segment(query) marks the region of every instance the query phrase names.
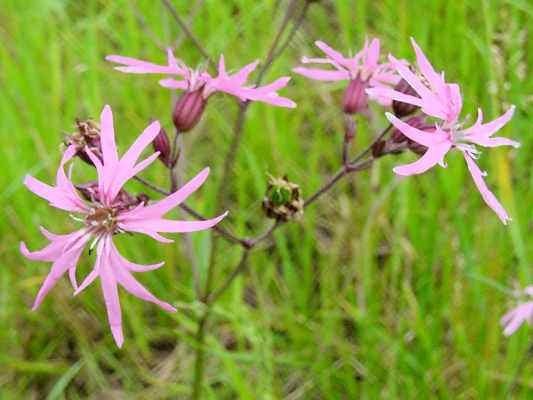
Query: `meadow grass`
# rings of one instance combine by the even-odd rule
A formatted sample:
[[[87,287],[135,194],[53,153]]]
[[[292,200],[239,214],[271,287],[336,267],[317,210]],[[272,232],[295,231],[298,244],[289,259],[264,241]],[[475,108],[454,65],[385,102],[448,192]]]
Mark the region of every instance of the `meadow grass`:
[[[483,203],[459,155],[448,155],[449,168],[402,180],[393,177],[392,166],[415,158],[411,155],[382,159],[368,171],[346,179],[308,210],[302,221],[279,228],[270,244],[252,251],[249,270],[215,306],[208,330],[205,399],[400,399],[413,398],[474,399],[503,398],[516,380],[514,398],[528,398],[533,391],[532,362],[517,372],[518,364],[531,344],[532,332],[524,327],[508,340],[502,334],[498,320],[511,304],[508,290],[531,283],[532,118],[533,6],[526,0],[462,1],[432,0],[334,1],[314,2],[300,31],[269,72],[267,82],[289,73],[303,55],[319,54],[312,42],[320,38],[338,49],[358,49],[367,35],[380,37],[386,50],[413,59],[408,37],[413,36],[450,81],[461,82],[466,112],[475,115],[478,104],[491,119],[514,103],[518,109],[502,135],[522,142],[521,150],[497,149],[484,152],[480,164],[490,173],[487,180],[514,219],[506,228]],[[123,399],[185,398],[190,394],[195,343],[193,338],[202,306],[194,300],[191,261],[180,237],[174,245],[161,245],[138,235],[117,238],[120,249],[129,258],[145,264],[165,259],[166,267],[139,278],[157,296],[178,305],[179,313],[170,315],[129,295],[121,296],[127,343],[118,351],[109,332],[98,283],[73,299],[67,280],[60,282],[36,313],[28,309],[50,265],[24,260],[17,247],[23,239],[32,250],[46,243],[37,230],[39,224],[55,232],[68,232],[77,224],[27,191],[21,183],[26,172],[51,183],[58,163],[62,133],[72,131],[75,117],[97,117],[105,103],[113,106],[119,146],[123,151],[154,117],[171,130],[172,92],[158,87],[156,77],[116,73],[102,58],[113,53],[164,62],[163,46],[176,46],[176,55],[194,65],[203,59],[158,1],[118,1],[3,0],[0,9],[0,216],[0,399]],[[299,103],[295,111],[255,104],[250,107],[231,185],[230,218],[224,223],[242,236],[261,231],[267,226],[260,209],[268,174],[287,175],[309,195],[338,168],[342,142],[341,85],[316,83],[297,76],[282,93]],[[223,52],[230,70],[264,56],[286,8],[286,1],[201,0],[173,2],[213,58]],[[187,178],[208,164],[213,172],[204,187],[190,198],[190,205],[210,216],[218,210],[215,195],[238,106],[232,98],[219,95],[211,100],[201,124],[185,137]],[[354,151],[363,147],[386,121],[377,106],[369,120],[360,120]],[[204,276],[209,261],[210,233],[192,234],[193,257]],[[237,263],[241,250],[224,244],[215,277],[218,283]],[[142,175],[162,185],[168,185],[164,168],[156,164]],[[91,169],[76,166],[74,176],[91,178]],[[84,256],[80,276],[92,268],[93,258]],[[144,190],[133,182],[130,190]]]

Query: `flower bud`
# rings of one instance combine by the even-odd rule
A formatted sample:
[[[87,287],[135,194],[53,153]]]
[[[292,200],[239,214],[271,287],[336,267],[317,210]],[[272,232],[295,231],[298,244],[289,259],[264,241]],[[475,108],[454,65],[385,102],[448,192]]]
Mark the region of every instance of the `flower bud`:
[[[287,177],[277,178],[270,176],[269,178],[267,192],[263,202],[263,208],[269,218],[283,221],[287,221],[290,219],[299,218],[303,213],[304,202],[302,197],[301,190],[298,185],[289,181]]]
[[[419,155],[423,155],[427,150],[427,147],[411,140],[410,139],[407,143],[407,145],[408,149],[412,151],[414,153]]]
[[[359,76],[356,78],[351,80],[348,86],[345,91],[343,103],[343,111],[348,114],[360,113],[368,109],[368,96],[365,91],[367,87],[366,82],[362,81]]]
[[[169,138],[164,128],[161,128],[159,134],[155,138],[152,143],[155,152],[159,152],[159,158],[162,163],[169,168],[174,167],[176,163],[176,159],[172,159],[172,152]]]
[[[196,126],[196,125],[200,120],[203,114],[207,100],[203,95],[203,87],[200,88],[193,91],[185,91],[176,102],[173,114],[173,121],[177,130],[182,133],[189,131]]]
[[[395,115],[399,118],[407,116],[415,112],[419,107],[414,105],[398,101],[399,100],[393,100],[392,105],[393,110]],[[410,86],[408,82],[403,79],[401,79],[394,89],[395,90],[404,94],[412,96],[418,97],[416,91]]]
[[[149,201],[149,196],[146,194],[142,192],[136,196],[136,200],[138,204],[144,204],[146,205]]]
[[[379,140],[373,144],[371,150],[373,158],[378,158],[384,155],[385,153],[385,149],[387,142],[384,140]]]
[[[91,165],[93,165],[93,163],[86,152],[86,147],[88,147],[95,156],[102,160],[102,152],[100,138],[100,127],[95,121],[89,120],[82,120],[76,119],[76,125],[77,131],[65,136],[64,142],[66,146],[74,145],[77,151],[76,155],[81,159]]]

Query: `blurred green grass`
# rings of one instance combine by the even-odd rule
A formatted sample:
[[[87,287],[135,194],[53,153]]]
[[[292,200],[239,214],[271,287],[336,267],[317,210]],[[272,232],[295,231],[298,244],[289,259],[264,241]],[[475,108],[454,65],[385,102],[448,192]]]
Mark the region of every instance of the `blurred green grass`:
[[[409,36],[415,37],[439,69],[445,69],[448,80],[460,82],[465,98],[465,114],[481,106],[488,118],[497,116],[512,102],[518,109],[503,135],[523,142],[520,150],[496,149],[485,152],[480,164],[489,171],[488,182],[514,217],[510,227],[503,227],[494,214],[484,205],[459,157],[449,155],[449,168],[400,181],[393,177],[390,167],[413,156],[382,160],[369,171],[346,180],[309,210],[301,223],[284,227],[275,234],[275,247],[252,253],[250,270],[216,306],[208,337],[207,398],[279,399],[400,398],[502,398],[515,377],[517,364],[531,342],[531,330],[524,328],[509,339],[504,338],[497,321],[510,304],[504,289],[531,283],[531,182],[531,125],[533,45],[531,34],[533,6],[524,0],[451,2],[443,0],[419,1],[360,1],[324,0],[313,5],[303,26],[284,55],[276,61],[266,80],[289,74],[302,55],[317,54],[312,42],[320,38],[340,50],[357,49],[366,36],[379,36],[386,50],[411,59]],[[0,167],[0,235],[0,399],[53,398],[179,398],[189,395],[198,307],[194,301],[191,271],[183,240],[164,246],[142,236],[120,238],[119,244],[125,255],[140,262],[168,261],[164,269],[139,277],[160,298],[177,303],[181,311],[171,316],[128,295],[122,296],[126,343],[121,352],[113,346],[98,285],[73,300],[67,282],[60,282],[36,314],[28,309],[49,266],[22,259],[17,248],[21,239],[33,250],[45,244],[36,227],[43,225],[55,232],[67,232],[75,225],[64,213],[52,209],[21,186],[26,172],[51,182],[57,166],[62,133],[72,130],[75,117],[97,117],[106,102],[114,108],[119,146],[123,150],[153,117],[169,128],[172,93],[157,86],[157,77],[126,75],[114,71],[102,58],[111,52],[161,62],[165,56],[158,46],[177,45],[176,55],[193,65],[203,60],[158,1],[124,1],[2,0],[0,11]],[[264,227],[260,207],[268,173],[287,174],[309,194],[337,168],[342,138],[342,120],[338,106],[342,87],[295,78],[283,94],[299,103],[295,112],[255,103],[250,109],[232,184],[231,225],[239,233],[259,232]],[[285,1],[209,0],[174,3],[214,58],[224,52],[228,68],[235,69],[265,54],[287,5]],[[217,209],[214,198],[238,105],[230,98],[218,96],[211,100],[202,124],[185,137],[189,178],[207,164],[212,168],[211,178],[189,203],[209,215]],[[378,108],[370,121],[361,121],[356,144],[361,148],[385,122]],[[196,260],[203,271],[208,263],[209,234],[192,235]],[[518,376],[517,398],[527,398],[533,389],[531,362]],[[216,272],[219,279],[234,266],[240,250],[224,246],[224,262]],[[164,168],[154,165],[144,175],[165,185]],[[84,256],[80,276],[91,268],[92,260]],[[90,170],[76,167],[75,176],[88,178]]]

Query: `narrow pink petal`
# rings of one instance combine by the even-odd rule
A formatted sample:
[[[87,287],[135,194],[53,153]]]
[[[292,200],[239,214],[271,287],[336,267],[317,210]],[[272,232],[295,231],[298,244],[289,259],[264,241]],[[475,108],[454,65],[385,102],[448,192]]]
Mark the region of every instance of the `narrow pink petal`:
[[[249,76],[251,72],[252,72],[256,69],[259,62],[258,60],[255,61],[247,65],[231,76],[231,77],[236,83],[240,85],[244,85],[246,83]]]
[[[177,310],[171,305],[158,299],[136,280],[128,271],[128,265],[122,264],[122,257],[118,257],[118,251],[111,242],[110,246],[111,246],[115,249],[110,252],[110,259],[114,275],[119,283],[129,292],[135,296],[149,302],[156,304],[167,311],[174,312]]]
[[[134,166],[143,150],[151,143],[158,134],[160,130],[160,124],[158,121],[154,121],[146,128],[130,147],[120,160],[120,168],[126,169],[130,169]]]
[[[209,174],[209,168],[204,168],[201,172],[174,193],[163,199],[150,205],[135,210],[131,212],[126,212],[120,215],[121,221],[127,221],[133,219],[148,219],[159,218],[161,217],[184,201],[187,197],[198,189],[206,180]]]
[[[325,43],[321,41],[315,41],[315,45],[320,49],[337,64],[340,66],[344,66],[346,59],[341,53],[333,49]]]
[[[429,88],[426,87],[419,77],[408,68],[408,66],[398,60],[393,56],[389,54],[389,59],[391,63],[398,72],[408,83],[417,93],[421,98],[429,98],[434,97],[434,95]]]
[[[159,81],[159,84],[164,87],[172,89],[176,89],[183,90],[187,89],[189,86],[189,84],[187,80],[183,80],[177,81],[179,80],[172,79],[168,78],[170,79],[163,79]]]
[[[19,249],[22,254],[27,258],[32,260],[45,261],[51,262],[56,260],[62,254],[65,243],[57,241],[58,242],[52,242],[42,249],[34,252],[30,252],[24,242],[20,242]]]
[[[85,235],[87,230],[83,229],[66,235],[45,236],[52,242],[42,249],[31,253],[24,242],[20,242],[20,252],[27,258],[31,260],[46,261],[51,262],[56,260],[65,252],[71,249],[78,239]]]
[[[115,66],[114,68],[119,71],[127,73],[144,74],[181,74],[182,70],[176,64],[168,65],[168,66],[156,64],[134,58],[116,55],[110,55],[105,57],[106,61],[114,62],[118,64],[122,64],[122,66]]]
[[[411,38],[411,42],[416,54],[417,61],[420,71],[426,78],[432,87],[437,90],[442,86],[443,80],[440,75],[436,73],[433,67],[421,49],[417,44],[413,38]]]
[[[75,212],[84,212],[87,208],[83,202],[72,188],[64,184],[61,186],[50,186],[29,175],[26,175],[23,183],[29,190],[38,196],[48,201],[51,206],[68,211]],[[62,164],[59,169],[63,168]]]
[[[372,69],[376,67],[378,63],[380,52],[380,43],[379,39],[375,38],[371,41],[369,48],[366,52],[366,58],[364,64],[366,68]]]
[[[103,246],[102,251],[102,260],[99,266],[99,271],[101,284],[108,317],[108,321],[115,341],[118,347],[122,347],[124,339],[122,329],[122,325],[121,310],[118,293],[117,282],[110,265],[110,261],[108,243],[110,239],[106,238],[106,245]]]
[[[108,105],[106,105],[103,110],[100,118],[101,124],[101,140],[103,156],[103,163],[106,168],[111,168],[117,164],[118,160],[117,149],[115,141],[115,135],[113,123],[113,116],[111,107]]]
[[[502,317],[501,324],[505,326],[504,335],[509,336],[511,335],[526,321],[531,324],[531,319],[533,315],[533,302],[528,302],[520,305]]]
[[[137,225],[133,226],[127,225],[123,223],[119,223],[119,227],[124,230],[127,231],[131,232],[135,232],[147,235],[148,236],[159,242],[169,244],[167,243],[172,243],[175,241],[173,240],[165,237],[152,230],[148,229],[142,227]]]
[[[107,191],[109,186],[108,181],[113,178],[114,169],[109,170],[105,170],[103,165],[99,158],[92,152],[88,146],[86,146],[85,149],[86,154],[88,155],[94,166],[97,172],[98,182],[98,189],[100,196],[103,201],[107,203],[108,201]]]
[[[452,83],[450,84],[446,84],[446,88],[448,89],[449,93],[449,112],[448,121],[455,121],[458,117],[462,109],[463,103],[462,95],[461,94],[459,85]]]
[[[406,103],[415,105],[420,107],[424,104],[421,98],[405,94],[394,90],[388,87],[383,86],[381,87],[375,87],[369,88],[365,90],[367,94],[371,97],[376,97],[389,98],[393,100],[397,100]]]
[[[71,268],[68,270],[69,274],[69,279],[74,290],[76,290],[78,287],[76,276],[76,268]]]
[[[81,210],[86,210],[87,208],[84,202],[80,197],[77,191],[71,181],[66,175],[64,170],[65,164],[73,158],[77,151],[74,146],[69,146],[65,151],[56,174],[56,190],[64,193],[65,198],[69,200]]]
[[[498,216],[504,225],[511,220],[506,211],[501,204],[496,198],[493,193],[489,190],[483,178],[484,175],[475,162],[464,150],[463,154],[472,177],[482,197],[486,203]]]
[[[225,77],[227,76],[225,66],[225,62],[223,54],[221,54],[219,59],[218,68],[218,72],[219,76]]]
[[[120,166],[110,186],[109,191],[109,201],[113,200],[127,181],[139,173],[146,168],[158,158],[160,152],[155,152],[132,168],[124,168]]]
[[[48,240],[52,241],[59,240],[65,236],[66,235],[63,235],[55,234],[49,231],[45,228],[41,226],[39,226],[40,233],[41,232]]]
[[[79,287],[75,289],[74,295],[76,296],[86,288],[98,277],[99,273],[97,268],[98,264],[98,261],[97,264],[93,270],[87,275],[82,283]]]
[[[444,164],[443,158],[450,149],[452,144],[448,142],[443,142],[445,143],[438,144],[428,148],[428,149],[424,155],[416,161],[412,163],[405,165],[400,166],[393,168],[394,173],[399,174],[397,175],[407,176],[416,174],[420,174],[425,172],[437,164]]]
[[[157,269],[164,265],[164,262],[153,264],[146,265],[138,264],[132,262],[128,260],[119,253],[117,248],[113,245],[111,248],[111,254],[114,259],[118,259],[116,261],[129,270],[135,272],[145,272]]]
[[[429,132],[420,130],[406,123],[399,119],[391,113],[386,113],[385,115],[390,122],[406,136],[410,139],[426,147],[430,147],[441,144],[444,142],[448,143],[451,148],[451,143],[448,139],[448,135],[441,130],[433,132]]]
[[[512,309],[512,310],[503,315],[500,320],[500,324],[503,326],[505,326],[509,324],[516,314],[516,309]]]
[[[70,268],[74,268],[76,265],[86,243],[90,236],[89,235],[85,235],[77,241],[75,245],[71,247],[68,251],[61,255],[53,264],[50,271],[42,285],[37,295],[31,310],[37,309],[42,302],[49,291],[54,287],[57,282],[65,273]]]
[[[171,48],[167,48],[167,63],[169,67],[173,67],[178,68],[178,65],[177,60],[175,57]]]
[[[491,138],[492,135],[503,127],[512,117],[516,106],[511,106],[508,111],[501,116],[490,122],[484,124],[482,123],[483,115],[481,109],[478,109],[478,117],[476,123],[471,127],[462,131],[468,141],[487,147],[495,147],[503,145],[507,145],[517,147],[521,146],[518,142],[505,138],[499,137],[495,138]]]
[[[118,282],[130,293],[135,296],[141,299],[146,301],[151,302],[159,306],[165,310],[171,312],[177,312],[176,308],[169,304],[165,302],[158,299],[143,286],[125,269],[121,269],[121,266],[116,266],[116,274]]]
[[[292,68],[294,72],[301,75],[311,79],[322,81],[333,81],[346,80],[350,79],[350,74],[346,71],[333,71],[301,67]]]
[[[507,138],[501,137],[497,137],[493,138],[489,137],[469,137],[468,140],[474,143],[484,147],[492,147],[507,146],[511,146],[517,148],[522,145],[518,142]]]
[[[272,93],[285,87],[291,79],[290,77],[282,77],[277,79],[273,82],[269,84],[262,86],[251,88],[251,90],[263,93]]]
[[[227,214],[226,212],[221,215],[213,219],[198,221],[182,221],[162,219],[153,219],[138,221],[131,221],[133,222],[123,224],[126,230],[145,229],[157,232],[166,232],[183,233],[194,232],[208,229],[219,223]]]

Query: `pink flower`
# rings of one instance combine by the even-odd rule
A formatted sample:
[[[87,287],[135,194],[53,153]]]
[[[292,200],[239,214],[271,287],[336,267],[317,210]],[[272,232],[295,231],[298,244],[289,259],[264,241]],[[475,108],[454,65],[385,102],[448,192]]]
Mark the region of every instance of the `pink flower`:
[[[472,177],[485,202],[498,216],[505,225],[510,219],[506,211],[486,185],[483,178],[487,173],[480,170],[474,160],[478,158],[480,153],[475,146],[490,147],[507,146],[520,147],[519,143],[503,137],[491,137],[511,119],[514,111],[514,105],[504,114],[491,122],[483,123],[483,112],[478,108],[478,118],[474,125],[466,129],[462,129],[462,124],[458,123],[458,117],[461,111],[463,102],[458,84],[447,84],[444,79],[444,74],[437,74],[417,44],[412,40],[422,77],[418,76],[402,63],[390,56],[391,63],[398,71],[402,78],[406,80],[420,97],[407,95],[388,88],[376,88],[366,90],[369,94],[389,97],[396,100],[421,107],[422,111],[428,115],[442,120],[442,124],[436,124],[434,132],[422,131],[407,124],[390,113],[386,113],[388,120],[408,138],[428,148],[425,154],[418,160],[410,164],[396,167],[392,170],[397,174],[406,176],[423,173],[437,164],[446,167],[444,160],[445,155],[452,149],[456,149],[462,152]]]
[[[510,311],[502,317],[500,322],[504,328],[504,336],[510,336],[525,322],[533,326],[533,286],[529,286],[522,291],[524,292],[519,294],[519,295],[523,294],[531,299],[530,301],[521,303],[515,308]]]
[[[326,54],[326,58],[312,58],[302,57],[302,64],[328,64],[334,68],[334,70],[328,70],[316,68],[297,67],[292,70],[299,74],[315,80],[326,81],[339,81],[343,80],[354,81],[360,80],[365,86],[365,88],[386,88],[390,85],[394,86],[398,83],[400,79],[396,72],[392,69],[388,63],[379,63],[380,49],[380,41],[374,38],[369,44],[366,40],[362,50],[357,53],[354,57],[350,58],[345,57],[321,41],[315,41],[316,46]],[[369,96],[384,106],[391,106],[391,98],[378,95]]]
[[[247,86],[246,82],[250,73],[256,69],[258,61],[247,65],[233,75],[226,72],[223,54],[220,58],[217,77],[213,77],[207,72],[194,70],[175,58],[171,49],[167,49],[167,65],[159,65],[124,56],[112,55],[107,56],[106,60],[120,64],[114,68],[124,73],[176,75],[181,79],[164,79],[159,81],[160,85],[167,88],[183,90],[190,92],[202,90],[203,98],[207,99],[210,95],[218,91],[230,94],[238,98],[242,101],[258,101],[282,107],[294,108],[296,105],[292,100],[278,95],[277,91],[285,87],[290,79],[289,77],[283,77],[270,84],[259,87],[252,85]]]
[[[30,252],[23,241],[20,246],[21,253],[29,259],[54,263],[38,294],[32,307],[33,311],[40,305],[46,295],[67,271],[76,295],[99,277],[107,310],[109,324],[116,343],[120,348],[123,343],[120,305],[118,295],[118,285],[123,286],[125,290],[142,299],[156,304],[168,311],[177,311],[173,306],[158,299],[144,288],[130,272],[144,272],[161,267],[163,263],[151,265],[141,265],[130,262],[120,255],[112,240],[113,235],[125,232],[138,232],[165,243],[173,242],[159,234],[163,232],[193,232],[210,228],[219,222],[227,213],[207,221],[174,221],[162,217],[183,201],[203,184],[209,173],[208,167],[177,191],[165,198],[152,204],[141,203],[136,205],[121,200],[120,192],[125,183],[157,159],[158,151],[141,162],[137,162],[141,153],[159,133],[161,127],[157,121],[149,125],[122,157],[118,157],[114,134],[112,110],[106,105],[101,115],[101,138],[103,158],[102,162],[88,147],[86,151],[97,169],[98,181],[97,195],[90,202],[82,200],[64,169],[65,165],[76,153],[75,146],[69,146],[64,153],[57,173],[55,186],[48,185],[28,175],[23,182],[29,190],[48,201],[52,206],[79,215],[72,217],[83,224],[82,228],[72,233],[64,235],[53,234],[41,227],[41,232],[51,242],[40,251]],[[91,248],[96,247],[96,262],[94,268],[78,288],[76,279],[76,266],[83,249],[92,238]]]

